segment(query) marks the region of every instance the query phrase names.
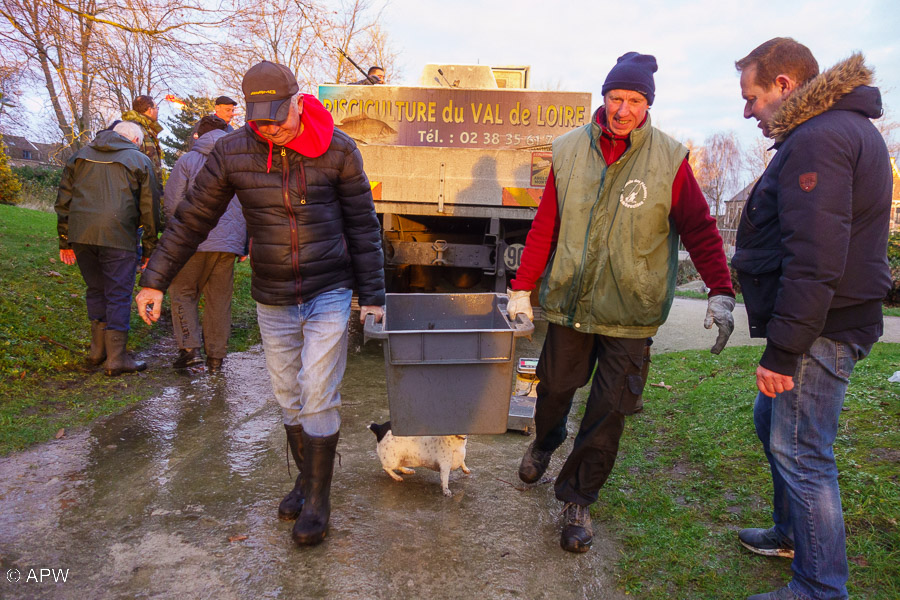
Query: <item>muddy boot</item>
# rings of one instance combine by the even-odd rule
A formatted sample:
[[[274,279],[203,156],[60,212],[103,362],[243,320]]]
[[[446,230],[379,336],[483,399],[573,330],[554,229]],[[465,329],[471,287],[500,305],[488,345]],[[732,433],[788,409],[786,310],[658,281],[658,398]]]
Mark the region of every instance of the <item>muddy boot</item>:
[[[535,446],[534,440],[526,450],[521,461],[518,473],[521,481],[531,484],[536,482],[542,477],[549,465],[554,450],[546,451],[539,450]]]
[[[300,515],[304,500],[302,485],[302,468],[303,456],[302,425],[285,425],[288,443],[292,455],[298,470],[298,474],[293,488],[285,497],[281,502],[278,508],[278,518],[281,520],[295,520]]]
[[[106,323],[102,321],[91,320],[91,342],[89,354],[87,361],[90,366],[99,366],[106,360],[105,335]]]
[[[128,332],[124,331],[105,329],[105,343],[107,354],[107,358],[105,364],[105,371],[107,376],[115,376],[125,373],[141,371],[145,370],[147,366],[145,362],[135,361],[126,351]]]
[[[567,551],[577,553],[583,553],[588,551],[592,543],[593,535],[589,510],[589,506],[581,506],[574,503],[569,503],[564,507],[565,523],[562,529],[560,543],[562,548]]]
[[[327,437],[316,437],[310,436],[302,431],[303,465],[301,472],[302,486],[305,499],[303,509],[292,530],[292,538],[299,546],[310,546],[320,544],[327,534],[330,515],[330,488],[332,480],[334,461],[339,436],[339,432]]]

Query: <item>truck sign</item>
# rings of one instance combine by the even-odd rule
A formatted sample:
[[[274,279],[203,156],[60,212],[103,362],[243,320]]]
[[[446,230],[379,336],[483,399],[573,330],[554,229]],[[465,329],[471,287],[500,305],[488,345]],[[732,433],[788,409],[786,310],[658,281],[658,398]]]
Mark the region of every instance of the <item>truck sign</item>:
[[[483,149],[516,149],[549,145],[557,137],[588,122],[590,115],[590,94],[574,92],[557,92],[503,89],[470,89],[382,86],[346,86],[324,85],[319,87],[319,98],[332,115],[337,126],[362,144],[474,148]]]

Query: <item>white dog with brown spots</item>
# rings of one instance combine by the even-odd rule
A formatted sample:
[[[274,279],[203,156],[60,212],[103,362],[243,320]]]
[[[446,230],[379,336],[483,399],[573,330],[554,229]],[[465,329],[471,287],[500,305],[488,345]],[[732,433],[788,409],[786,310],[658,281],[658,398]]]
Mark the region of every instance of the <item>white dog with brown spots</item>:
[[[442,489],[445,496],[452,496],[449,486],[449,475],[451,470],[461,468],[465,474],[471,473],[465,464],[467,436],[463,435],[435,436],[394,436],[391,431],[391,422],[379,425],[373,422],[368,427],[377,437],[377,454],[385,471],[396,481],[404,481],[394,470],[398,470],[404,474],[414,474],[412,467],[425,467],[440,473]]]

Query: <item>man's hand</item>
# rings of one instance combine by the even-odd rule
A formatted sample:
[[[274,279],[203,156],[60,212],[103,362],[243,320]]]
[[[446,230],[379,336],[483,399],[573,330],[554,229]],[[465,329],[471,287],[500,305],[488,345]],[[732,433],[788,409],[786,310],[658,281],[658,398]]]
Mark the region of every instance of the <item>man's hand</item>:
[[[791,376],[783,375],[769,370],[761,366],[758,366],[756,372],[757,385],[759,390],[765,395],[772,398],[781,393],[792,390],[794,386],[793,380]]]
[[[383,306],[360,306],[360,322],[364,325],[367,314],[374,314],[376,322],[381,322],[383,318],[384,314],[384,310]]]
[[[60,260],[65,264],[70,266],[76,264],[76,257],[73,249],[60,249]]]
[[[531,292],[528,290],[515,290],[507,289],[507,294],[509,298],[509,302],[507,308],[509,319],[513,322],[516,318],[517,314],[525,314],[532,322],[534,318],[531,302]]]
[[[141,261],[140,270],[143,272],[150,260],[149,257],[144,256]]]
[[[160,318],[163,298],[163,291],[145,287],[144,286],[135,298],[136,303],[139,316],[150,326]]]
[[[735,299],[729,296],[723,295],[717,295],[709,298],[707,311],[704,323],[705,329],[710,329],[715,322],[719,332],[715,343],[710,350],[711,353],[718,354],[723,350],[728,340],[734,329],[734,324],[733,311],[735,307]]]

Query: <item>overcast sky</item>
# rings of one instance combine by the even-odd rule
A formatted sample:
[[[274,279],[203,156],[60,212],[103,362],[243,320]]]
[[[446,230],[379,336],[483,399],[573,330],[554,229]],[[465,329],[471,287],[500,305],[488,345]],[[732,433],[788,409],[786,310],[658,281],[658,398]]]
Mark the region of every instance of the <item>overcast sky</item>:
[[[679,139],[700,142],[708,135],[719,130],[734,130],[744,143],[759,135],[755,122],[743,120],[738,76],[733,63],[762,42],[777,36],[793,37],[810,48],[823,70],[857,51],[862,51],[869,66],[874,68],[889,116],[900,121],[900,0],[758,0],[739,2],[728,0],[647,0],[628,2],[595,0],[498,2],[490,0],[391,0],[384,12],[383,26],[401,56],[402,77],[388,82],[416,84],[422,67],[428,63],[531,65],[531,86],[592,93],[593,106],[600,104],[602,82],[619,55],[631,50],[655,55],[660,68],[656,75],[656,99],[651,112],[655,125]]]

